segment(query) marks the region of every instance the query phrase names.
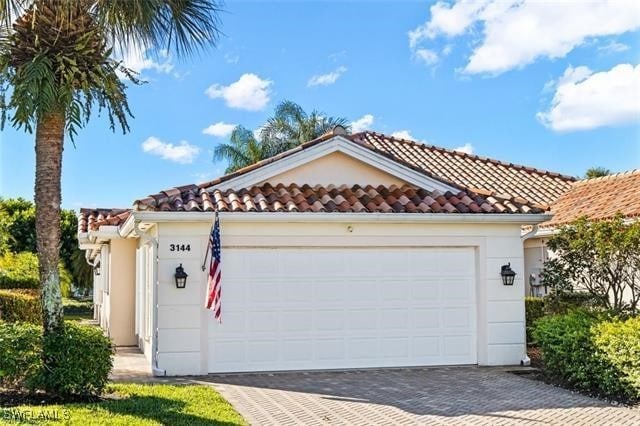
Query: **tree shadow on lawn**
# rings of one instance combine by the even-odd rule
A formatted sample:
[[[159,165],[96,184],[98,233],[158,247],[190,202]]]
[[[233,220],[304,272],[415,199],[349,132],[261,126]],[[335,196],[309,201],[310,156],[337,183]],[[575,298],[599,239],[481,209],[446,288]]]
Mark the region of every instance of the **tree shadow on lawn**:
[[[202,417],[194,414],[183,412],[188,404],[184,401],[155,396],[148,396],[133,395],[120,399],[109,400],[99,405],[99,407],[113,414],[132,416],[147,420],[152,420],[162,424],[197,425],[237,425],[238,423],[219,420]],[[91,409],[91,404],[85,407]]]

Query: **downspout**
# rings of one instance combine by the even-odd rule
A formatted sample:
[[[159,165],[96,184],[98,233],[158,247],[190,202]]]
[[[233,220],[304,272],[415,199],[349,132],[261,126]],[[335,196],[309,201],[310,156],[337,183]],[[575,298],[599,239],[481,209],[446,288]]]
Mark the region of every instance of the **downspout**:
[[[152,277],[153,289],[152,296],[153,302],[152,309],[152,341],[151,356],[152,372],[153,376],[166,376],[166,370],[158,369],[158,342],[157,313],[158,283],[158,252],[159,243],[157,238],[149,236],[147,233],[139,228],[139,224],[136,222],[134,217],[133,225],[136,234],[140,236],[145,244],[148,243],[153,243],[153,253],[155,265],[152,269]]]

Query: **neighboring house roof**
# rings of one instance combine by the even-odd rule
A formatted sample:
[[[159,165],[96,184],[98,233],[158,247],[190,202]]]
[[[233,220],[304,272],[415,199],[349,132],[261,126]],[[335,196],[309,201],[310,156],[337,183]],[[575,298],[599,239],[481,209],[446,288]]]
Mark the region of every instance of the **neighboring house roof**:
[[[78,232],[84,233],[85,232],[97,230],[101,226],[105,225],[114,226],[118,226],[124,222],[128,218],[131,213],[131,209],[119,209],[99,208],[97,209],[81,208],[78,223]]]
[[[554,215],[550,221],[540,224],[541,227],[553,227],[571,222],[582,216],[595,220],[612,218],[618,213],[628,218],[640,217],[640,169],[598,178],[583,180],[575,182],[569,191],[562,195],[552,207],[551,211]]]
[[[462,190],[458,193],[431,191],[406,185],[399,187],[395,185],[385,186],[353,186],[278,184],[274,186],[267,183],[262,185],[238,190],[229,189],[224,191],[217,189],[210,191],[200,186],[192,185],[171,189],[135,202],[133,209],[143,211],[217,211],[240,212],[329,212],[414,213],[542,213],[541,209],[517,201],[492,197],[483,197]]]

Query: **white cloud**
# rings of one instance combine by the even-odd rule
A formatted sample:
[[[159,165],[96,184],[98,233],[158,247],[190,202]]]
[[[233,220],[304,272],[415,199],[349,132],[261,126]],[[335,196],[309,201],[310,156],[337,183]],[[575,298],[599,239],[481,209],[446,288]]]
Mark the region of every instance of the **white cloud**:
[[[472,155],[474,151],[473,145],[469,143],[465,143],[465,144],[456,148],[454,148],[454,151],[460,152]]]
[[[563,75],[555,84],[555,93],[548,110],[537,114],[537,118],[546,126],[556,131],[566,131],[587,130],[599,127],[608,126],[640,121],[640,65],[620,64],[607,71],[593,73],[587,67],[568,68]]]
[[[414,56],[419,60],[423,62],[428,65],[432,65],[438,62],[439,58],[437,53],[435,51],[428,49],[421,48],[414,51]]]
[[[176,145],[170,143],[166,143],[155,137],[151,136],[142,143],[142,147],[143,151],[160,157],[167,160],[183,164],[188,164],[193,162],[200,152],[200,148],[194,145],[189,144],[187,141],[182,141]]]
[[[474,38],[474,48],[462,72],[471,74],[482,73],[497,74],[532,63],[540,58],[562,58],[575,48],[594,38],[620,34],[640,28],[640,2],[636,0],[598,0],[574,2],[557,2],[550,6],[548,2],[532,0],[461,0],[452,4],[440,0],[430,8],[431,19],[409,33],[409,44],[413,52],[422,45],[440,36],[449,38],[471,33]],[[476,30],[479,25],[483,31]]]
[[[609,53],[617,53],[626,51],[630,49],[630,46],[627,45],[619,42],[614,41],[610,41],[610,42],[606,44],[599,47],[598,46],[598,51]]]
[[[206,128],[201,133],[217,137],[227,137],[231,134],[233,130],[237,125],[235,124],[226,123],[222,121],[215,123],[210,125]]]
[[[267,105],[270,100],[272,81],[260,78],[258,75],[251,73],[245,73],[235,82],[227,86],[216,84],[211,85],[205,92],[212,99],[223,98],[228,107],[253,111],[257,111],[261,110]]]
[[[374,116],[371,114],[366,114],[358,119],[350,123],[352,133],[356,133],[364,131],[369,129],[374,122]]]
[[[236,64],[239,62],[240,58],[238,54],[235,54],[227,53],[224,55],[224,59],[226,63],[231,64]]]
[[[339,66],[338,68],[331,72],[326,74],[315,75],[310,78],[307,84],[308,87],[317,86],[321,85],[324,86],[334,84],[341,76],[343,74],[347,71],[347,68],[343,66]]]
[[[167,51],[161,51],[158,56],[160,61],[158,63],[147,55],[147,52],[140,48],[132,45],[124,53],[120,52],[115,54],[122,62],[123,66],[139,74],[146,70],[153,70],[159,73],[169,74],[173,71],[174,65],[170,56]]]
[[[406,130],[401,130],[390,133],[392,137],[401,139],[416,140],[411,134],[410,131]]]

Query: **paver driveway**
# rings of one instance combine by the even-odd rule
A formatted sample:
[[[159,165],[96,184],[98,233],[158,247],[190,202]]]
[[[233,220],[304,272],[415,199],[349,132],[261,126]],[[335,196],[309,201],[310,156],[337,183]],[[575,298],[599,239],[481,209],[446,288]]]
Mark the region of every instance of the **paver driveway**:
[[[640,410],[611,406],[604,402],[509,373],[487,368],[456,367],[388,370],[230,375],[209,376],[204,380],[211,383],[252,424],[302,425],[367,424],[578,424],[584,425],[607,424],[640,425]]]

